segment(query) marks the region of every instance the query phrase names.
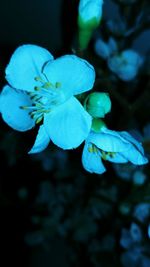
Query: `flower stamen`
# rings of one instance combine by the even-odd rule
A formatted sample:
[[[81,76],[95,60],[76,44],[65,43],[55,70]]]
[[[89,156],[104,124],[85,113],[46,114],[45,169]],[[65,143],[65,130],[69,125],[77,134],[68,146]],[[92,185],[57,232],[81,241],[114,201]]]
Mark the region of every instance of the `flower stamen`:
[[[98,153],[98,148],[93,144],[92,144],[88,147],[88,151],[91,153]]]
[[[55,85],[48,81],[47,77],[44,79],[39,76],[40,77],[35,77],[34,80],[41,83],[41,86],[35,86],[34,89],[35,92],[29,92],[28,95],[29,95],[32,102],[31,105],[27,106],[20,106],[21,109],[30,111],[29,114],[30,115],[32,119],[34,119],[36,124],[40,123],[41,122],[43,118],[45,113],[48,113],[52,111],[52,108],[56,107],[58,105],[63,102],[62,99],[62,95],[60,95],[61,92],[56,90],[56,89],[61,87],[61,83],[60,82],[56,82]]]
[[[114,158],[116,154],[115,152],[108,152],[101,150],[101,156],[103,160],[107,160],[109,158],[107,157]]]

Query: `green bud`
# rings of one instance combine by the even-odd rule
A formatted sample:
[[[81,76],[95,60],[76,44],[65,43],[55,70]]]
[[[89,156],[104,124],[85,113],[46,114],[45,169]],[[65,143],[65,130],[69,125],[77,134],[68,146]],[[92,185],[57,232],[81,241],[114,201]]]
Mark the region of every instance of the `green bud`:
[[[106,93],[95,92],[90,94],[89,94],[87,98],[85,99],[84,106],[87,112],[94,118],[104,118],[107,113],[110,112],[111,108],[111,101],[108,94]]]
[[[98,27],[99,23],[100,22],[96,19],[98,18],[93,18],[85,22],[79,15],[78,20],[79,31],[78,35],[79,47],[81,50],[85,50],[87,47],[89,43],[92,36],[94,30]]]
[[[99,25],[101,20],[102,14],[102,12],[103,0],[80,0],[79,2],[78,15],[78,19],[79,37],[79,48],[82,50],[86,49],[92,36],[93,32]]]
[[[79,47],[81,51],[85,50],[88,46],[89,43],[92,36],[93,31],[85,30],[81,30],[80,28],[78,35],[78,41]]]
[[[89,31],[93,31],[94,30],[98,27],[100,23],[100,19],[98,19],[95,17],[92,18],[88,20],[84,20],[81,16],[78,16],[78,24],[79,28],[83,30],[87,30],[88,29]]]

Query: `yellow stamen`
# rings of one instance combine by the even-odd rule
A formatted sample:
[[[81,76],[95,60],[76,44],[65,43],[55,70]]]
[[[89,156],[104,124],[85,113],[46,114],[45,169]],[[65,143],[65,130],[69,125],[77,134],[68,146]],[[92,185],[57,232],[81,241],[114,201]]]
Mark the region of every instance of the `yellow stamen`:
[[[30,107],[27,106],[20,106],[20,109],[26,110]]]
[[[114,158],[116,154],[115,152],[109,152],[109,156],[112,158]]]
[[[61,83],[60,82],[56,82],[55,86],[56,88],[60,88],[61,87]]]
[[[44,110],[44,113],[48,113],[52,110],[50,109],[46,110]]]
[[[42,89],[39,87],[35,86],[34,89],[36,91],[40,91]]]
[[[93,147],[91,146],[92,147],[88,147],[88,151],[91,153],[93,153]]]
[[[42,121],[43,117],[43,116],[39,117],[35,122],[37,124]]]
[[[106,152],[102,151],[101,153],[103,154],[101,156],[103,160],[106,160],[107,158],[107,156]]]
[[[38,107],[42,107],[42,104],[40,103],[36,103],[35,106]]]
[[[52,83],[48,82],[44,83],[45,84],[41,87],[45,89],[53,88],[54,87]]]
[[[37,77],[35,77],[34,80],[37,81],[43,82],[43,79],[39,76]]]

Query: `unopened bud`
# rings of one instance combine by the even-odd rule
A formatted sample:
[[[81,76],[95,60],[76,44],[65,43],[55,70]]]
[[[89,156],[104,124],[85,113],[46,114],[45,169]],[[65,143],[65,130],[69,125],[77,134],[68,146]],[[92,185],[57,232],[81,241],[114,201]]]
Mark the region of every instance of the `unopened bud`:
[[[111,108],[111,101],[108,94],[106,93],[95,92],[88,95],[88,96],[85,100],[84,106],[87,112],[94,118],[104,118],[107,113],[110,112]]]
[[[79,46],[81,50],[82,50],[86,49],[90,40],[94,30],[99,26],[101,20],[102,14],[102,8],[103,0],[80,0],[79,5],[78,19],[79,33]]]

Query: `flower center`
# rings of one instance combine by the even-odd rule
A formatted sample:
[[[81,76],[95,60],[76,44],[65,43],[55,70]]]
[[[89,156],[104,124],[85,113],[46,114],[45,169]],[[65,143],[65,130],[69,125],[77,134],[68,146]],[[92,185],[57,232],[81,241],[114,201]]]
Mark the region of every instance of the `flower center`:
[[[90,153],[94,153],[99,155],[101,159],[102,158],[104,160],[108,160],[109,156],[110,158],[114,158],[116,154],[115,152],[107,152],[98,148],[93,144],[90,144],[88,148],[88,150]]]
[[[45,75],[45,79],[44,79],[40,77],[36,77],[34,78],[38,83],[38,85],[40,81],[41,86],[35,86],[34,88],[34,92],[29,92],[28,95],[29,95],[32,102],[32,104],[28,106],[21,106],[20,108],[25,110],[29,110],[29,115],[30,115],[32,119],[34,119],[36,124],[37,124],[42,121],[43,118],[45,113],[49,113],[50,112],[59,105],[63,103],[65,100],[65,98],[63,92],[58,89],[61,87],[61,83],[60,82],[56,82],[55,85],[48,81],[47,77]]]

